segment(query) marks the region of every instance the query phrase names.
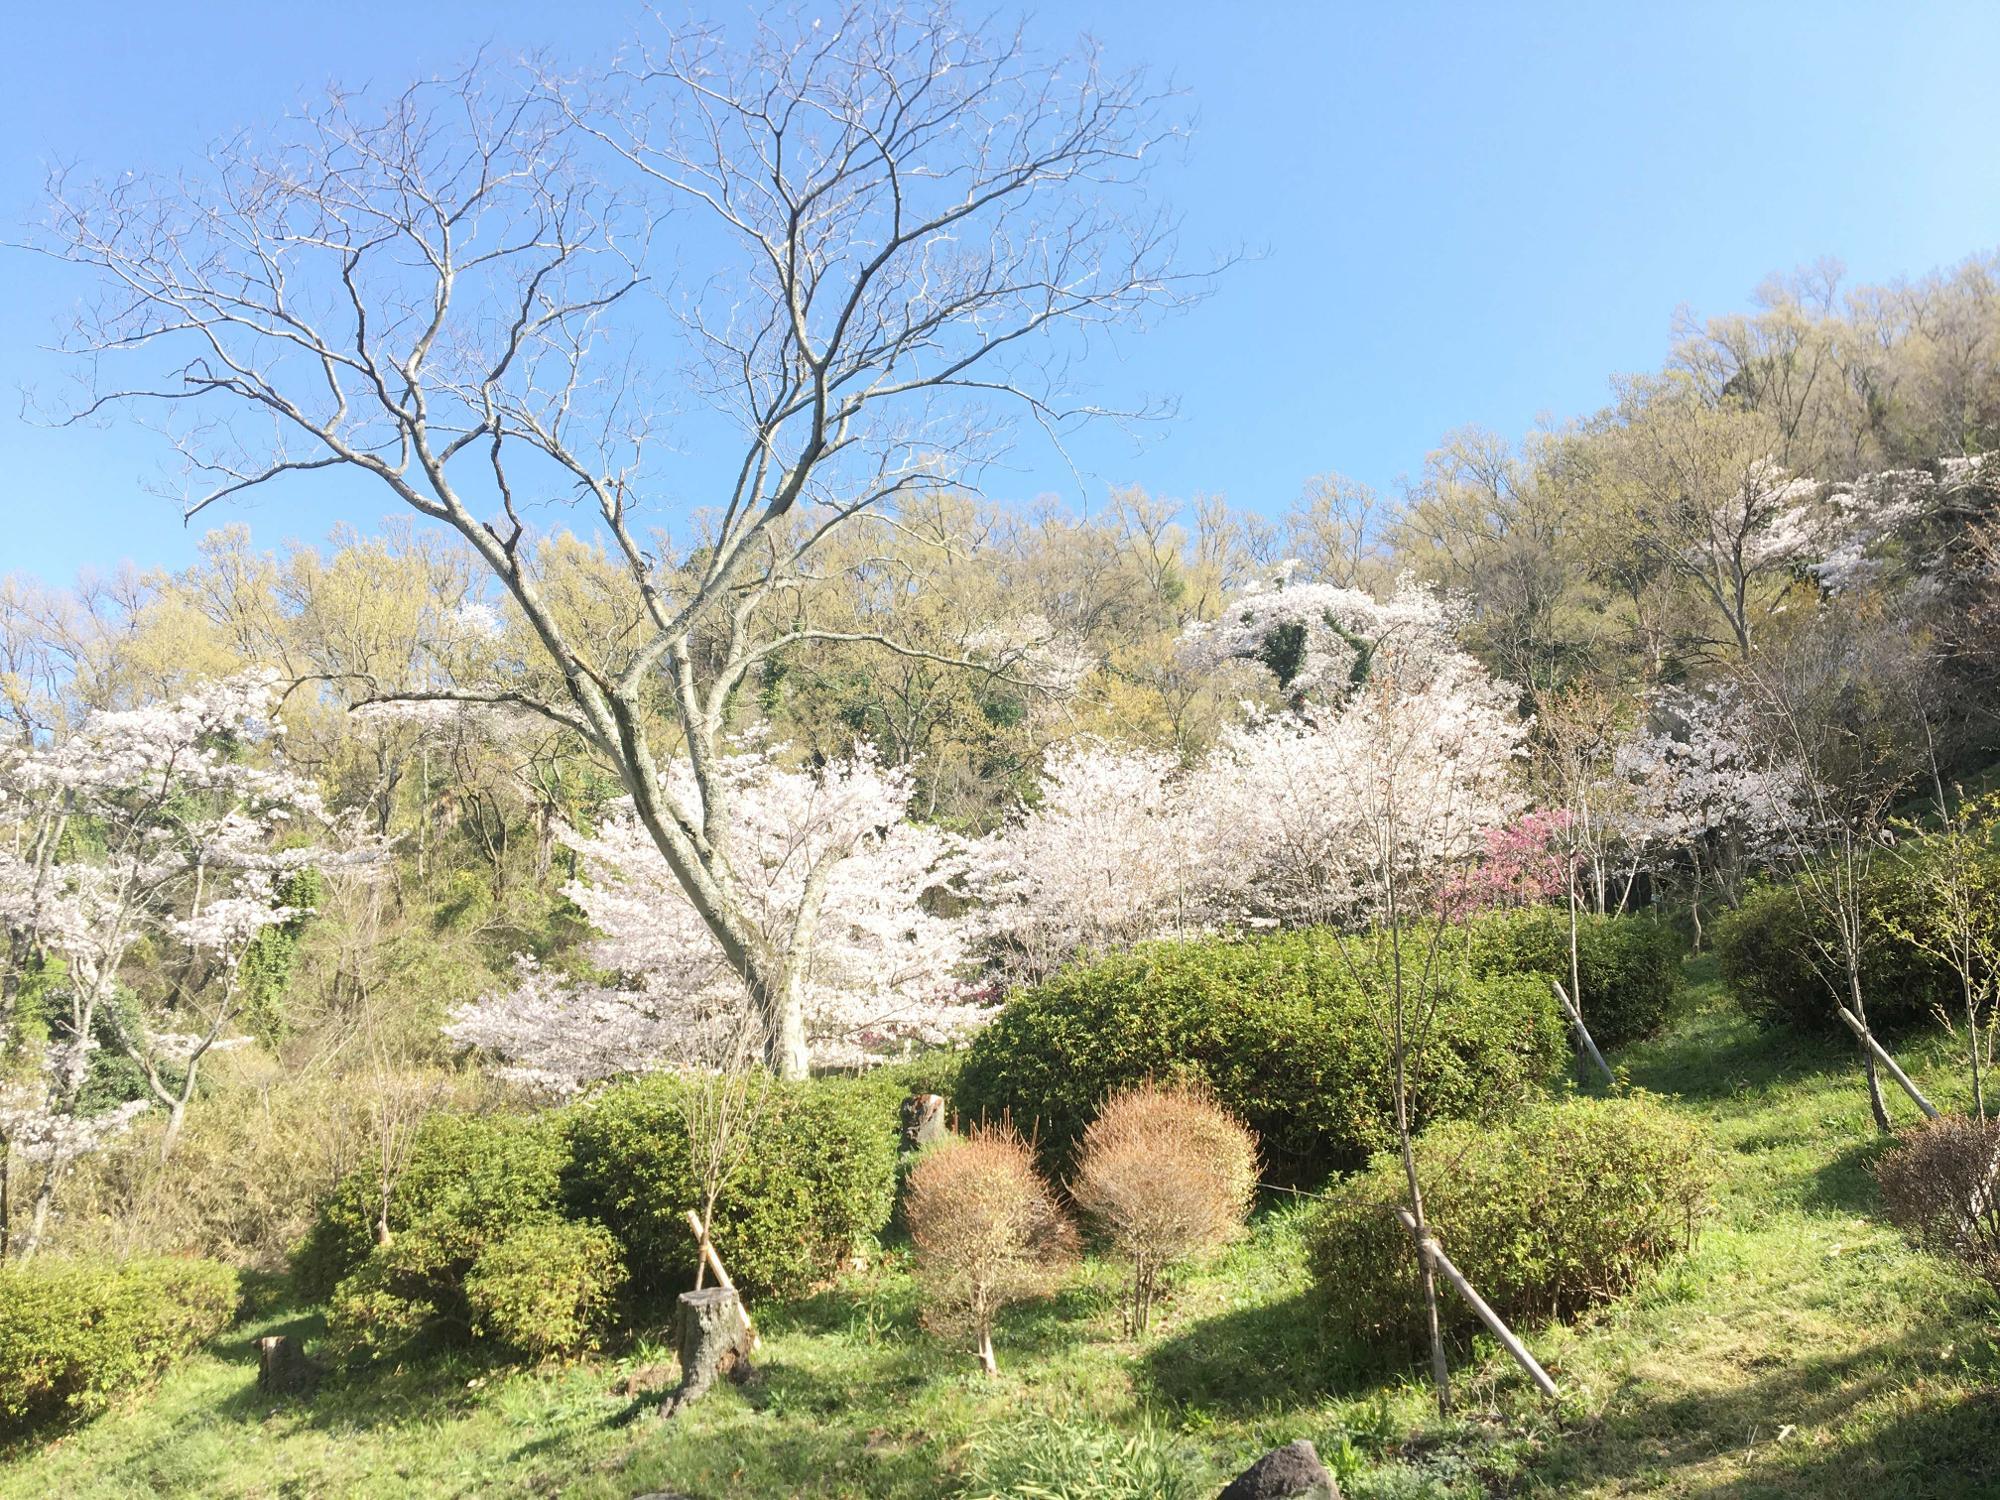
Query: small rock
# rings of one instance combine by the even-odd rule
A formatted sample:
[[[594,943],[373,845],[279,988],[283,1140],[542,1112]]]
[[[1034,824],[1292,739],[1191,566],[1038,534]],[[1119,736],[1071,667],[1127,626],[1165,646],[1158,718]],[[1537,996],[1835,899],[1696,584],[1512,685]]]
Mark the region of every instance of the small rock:
[[[1311,1441],[1299,1440],[1269,1452],[1255,1462],[1224,1489],[1217,1500],[1340,1500],[1339,1486],[1321,1463]]]

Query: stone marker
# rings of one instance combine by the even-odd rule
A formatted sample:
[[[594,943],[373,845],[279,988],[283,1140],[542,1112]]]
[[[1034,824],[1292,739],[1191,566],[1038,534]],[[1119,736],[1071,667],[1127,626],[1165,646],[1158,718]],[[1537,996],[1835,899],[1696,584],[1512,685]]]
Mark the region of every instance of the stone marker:
[[[1228,1485],[1217,1500],[1341,1500],[1338,1484],[1322,1465],[1311,1441],[1299,1440],[1265,1454]]]

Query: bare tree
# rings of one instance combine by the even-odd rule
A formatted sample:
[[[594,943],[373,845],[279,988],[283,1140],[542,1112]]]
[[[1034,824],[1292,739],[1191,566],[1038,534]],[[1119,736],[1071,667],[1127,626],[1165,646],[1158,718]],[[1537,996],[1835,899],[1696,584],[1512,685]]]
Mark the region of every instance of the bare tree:
[[[1803,917],[1810,960],[1856,1038],[1875,1124],[1885,1134],[1894,1128],[1885,1103],[1878,1065],[1886,1066],[1926,1114],[1933,1112],[1876,1041],[1869,1027],[1863,980],[1864,960],[1881,935],[1868,892],[1875,863],[1889,842],[1889,810],[1912,776],[1907,750],[1917,737],[1868,696],[1871,682],[1894,678],[1892,670],[1873,659],[1886,643],[1878,637],[1825,616],[1781,654],[1766,657],[1747,673],[1751,707],[1760,716],[1774,766],[1786,775],[1797,818],[1779,851]]]
[[[343,94],[266,139],[225,142],[202,175],[78,188],[58,177],[46,251],[96,271],[103,289],[74,334],[93,391],[74,418],[129,403],[162,415],[188,465],[185,513],[315,471],[362,477],[464,538],[500,583],[540,648],[541,675],[414,696],[516,704],[574,732],[609,765],[751,999],[768,1065],[789,1077],[807,1070],[802,946],[778,947],[746,919],[731,864],[729,803],[719,769],[738,688],[767,661],[801,642],[857,638],[814,622],[808,588],[822,539],[915,493],[972,479],[1007,437],[1007,407],[1054,436],[1102,410],[1078,399],[1068,376],[1094,329],[1192,298],[1203,284],[1171,271],[1174,223],[1134,189],[1176,131],[1138,79],[1108,77],[1093,50],[1054,60],[939,7],[857,3],[825,22],[775,14],[739,46],[709,28],[671,29],[592,79],[475,72],[412,87],[379,109]],[[584,624],[549,577],[529,515],[550,502],[574,506],[605,550],[601,581],[615,628]],[[652,463],[668,408],[640,356],[669,347],[701,472],[669,483]],[[647,295],[668,258],[718,269],[678,288],[668,316]],[[676,491],[702,494],[677,543],[664,529]],[[802,943],[818,915],[814,898],[799,917]],[[883,634],[882,648],[926,654]]]
[[[1636,550],[1690,585],[1726,633],[1707,637],[1706,647],[1744,662],[1792,583],[1797,551],[1787,532],[1791,518],[1816,487],[1784,466],[1782,437],[1771,418],[1731,397],[1709,401],[1683,373],[1623,382],[1619,417],[1601,483],[1627,497]]]

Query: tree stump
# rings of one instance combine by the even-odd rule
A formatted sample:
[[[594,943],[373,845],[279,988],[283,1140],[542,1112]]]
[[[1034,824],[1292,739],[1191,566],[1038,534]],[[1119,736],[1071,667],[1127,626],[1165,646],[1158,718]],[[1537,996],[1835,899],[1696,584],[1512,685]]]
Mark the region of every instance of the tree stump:
[[[260,1359],[258,1383],[260,1389],[274,1395],[306,1394],[316,1384],[320,1372],[317,1363],[305,1354],[300,1343],[289,1335],[266,1336],[255,1340]]]
[[[908,1096],[902,1108],[902,1145],[905,1150],[917,1150],[943,1137],[946,1132],[945,1118],[946,1100],[941,1096],[932,1093]]]
[[[670,1417],[703,1396],[720,1376],[740,1383],[750,1372],[750,1335],[738,1293],[732,1288],[716,1286],[680,1294],[677,1305],[675,1343],[682,1370],[681,1384],[660,1407],[660,1416]]]

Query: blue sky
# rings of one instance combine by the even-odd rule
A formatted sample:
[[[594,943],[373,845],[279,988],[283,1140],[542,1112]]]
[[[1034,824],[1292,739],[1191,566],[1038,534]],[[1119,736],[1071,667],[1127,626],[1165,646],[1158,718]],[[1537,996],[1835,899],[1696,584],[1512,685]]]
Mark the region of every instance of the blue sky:
[[[1189,250],[1259,249],[1198,310],[1098,355],[1089,375],[1107,393],[1154,391],[1178,396],[1182,415],[1139,446],[1108,432],[1081,444],[1084,488],[1050,459],[992,486],[1012,499],[1055,490],[1072,504],[1100,503],[1107,485],[1133,483],[1170,496],[1223,492],[1239,505],[1282,510],[1309,475],[1337,468],[1386,490],[1450,428],[1471,422],[1511,433],[1603,405],[1610,374],[1658,364],[1677,304],[1708,313],[1741,307],[1764,275],[1833,254],[1862,282],[1919,274],[2000,243],[2000,153],[1992,145],[1991,83],[2000,60],[2000,4],[1317,4],[1110,1],[1045,7],[1032,28],[1057,43],[1086,24],[1116,63],[1145,64],[1189,90],[1199,118],[1192,159],[1158,185],[1186,212]],[[225,0],[70,1],[16,9],[0,62],[0,222],[8,239],[37,214],[44,165],[63,158],[96,172],[172,167],[219,133],[273,118],[329,80],[387,86],[461,62],[480,43],[502,55],[542,47],[586,59],[630,33],[637,10],[595,0],[348,0],[343,5],[278,7]],[[5,250],[0,269],[0,567],[65,577],[81,568],[185,563],[194,546],[172,503],[146,490],[162,476],[157,441],[130,425],[49,432],[17,418],[17,389],[59,390],[64,368],[41,351],[81,288],[59,268]],[[365,488],[318,485],[210,516],[247,522],[261,541],[319,537],[336,518],[371,523],[391,507]]]

